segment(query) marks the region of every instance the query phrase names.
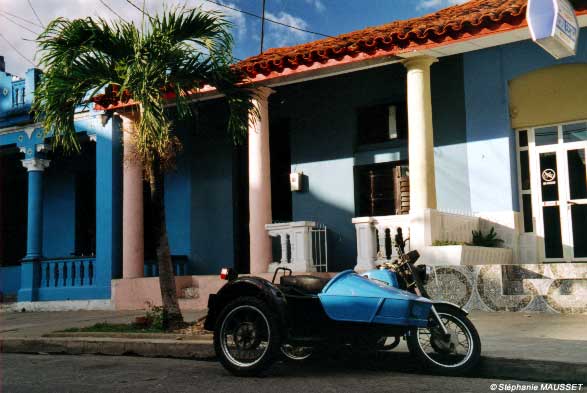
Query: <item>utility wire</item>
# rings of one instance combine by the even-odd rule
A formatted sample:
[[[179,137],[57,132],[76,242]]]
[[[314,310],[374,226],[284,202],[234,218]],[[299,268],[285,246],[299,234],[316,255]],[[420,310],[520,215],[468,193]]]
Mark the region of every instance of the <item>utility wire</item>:
[[[34,8],[31,2],[31,0],[27,0],[30,7],[34,15],[41,26],[44,26],[43,22],[42,22]]]
[[[261,29],[260,48],[260,53],[263,53],[264,37],[265,14],[266,4],[266,0],[262,0],[262,10]]]
[[[103,0],[99,0],[101,4],[105,7],[112,13],[122,20],[123,19],[122,16],[115,11]]]
[[[130,4],[130,5],[136,9],[144,15],[148,17],[149,19],[153,19],[148,13],[139,7],[130,0],[126,0],[126,2]]]
[[[37,67],[37,64],[36,64],[30,59],[20,52],[2,33],[0,33],[0,37],[19,55],[23,58],[29,62],[35,67]]]
[[[38,23],[32,21],[11,13],[7,11],[1,10],[0,12],[1,12],[8,15],[9,16],[13,17],[31,25],[41,28],[43,28],[43,26],[38,24]]]
[[[0,11],[0,16],[4,17],[6,19],[10,22],[17,26],[30,32],[36,36],[40,35],[39,34],[38,32],[34,31],[26,26],[19,23],[13,20],[4,14],[4,11]]]
[[[317,32],[304,29],[294,26],[289,25],[272,19],[265,18],[264,20],[275,24],[290,28],[296,30],[312,34],[330,38],[335,38],[335,37]],[[256,14],[233,7],[223,4],[217,1],[211,0],[204,0],[204,1],[235,11],[260,19],[264,18]]]

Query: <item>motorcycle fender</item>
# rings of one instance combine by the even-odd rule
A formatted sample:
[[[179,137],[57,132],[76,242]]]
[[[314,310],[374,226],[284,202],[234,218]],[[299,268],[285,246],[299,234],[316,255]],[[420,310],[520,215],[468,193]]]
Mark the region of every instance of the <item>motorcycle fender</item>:
[[[449,306],[459,310],[465,314],[466,315],[470,314],[469,313],[466,309],[457,305],[457,304],[445,301],[434,301],[434,304],[441,304]]]
[[[246,276],[229,282],[220,289],[217,294],[211,294],[208,301],[208,314],[204,326],[206,330],[214,330],[216,325],[217,319],[224,308],[227,304],[236,298],[244,296],[255,296],[265,301],[273,309],[277,312],[282,322],[282,326],[286,327],[286,302],[285,297],[279,288],[278,288],[270,282],[260,277],[250,277]]]

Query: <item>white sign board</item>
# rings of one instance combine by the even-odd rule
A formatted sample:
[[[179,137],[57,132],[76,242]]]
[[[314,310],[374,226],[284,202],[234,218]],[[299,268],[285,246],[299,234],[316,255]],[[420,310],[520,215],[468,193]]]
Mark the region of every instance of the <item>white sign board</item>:
[[[575,55],[579,36],[579,25],[573,8],[568,0],[528,0],[527,12],[526,16],[533,40],[553,56],[558,59]]]

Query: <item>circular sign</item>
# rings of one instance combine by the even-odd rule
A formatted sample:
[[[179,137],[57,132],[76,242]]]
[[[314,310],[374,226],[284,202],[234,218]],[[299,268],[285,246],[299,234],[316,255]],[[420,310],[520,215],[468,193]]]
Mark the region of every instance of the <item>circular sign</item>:
[[[4,96],[7,96],[9,92],[7,88],[4,88],[3,91],[2,90]]]
[[[542,179],[546,182],[550,182],[555,180],[556,178],[556,173],[554,169],[546,168],[548,169],[543,170],[542,175]]]

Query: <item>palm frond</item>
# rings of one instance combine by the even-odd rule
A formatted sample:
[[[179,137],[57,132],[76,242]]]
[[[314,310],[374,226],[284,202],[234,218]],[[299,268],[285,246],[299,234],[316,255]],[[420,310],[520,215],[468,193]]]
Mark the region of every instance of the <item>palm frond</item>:
[[[46,70],[35,100],[36,116],[55,137],[54,141],[74,150],[78,148],[73,119],[76,109],[106,85],[118,85],[120,94],[124,92],[140,103],[141,118],[135,135],[137,149],[145,164],[155,162],[163,163],[170,162],[181,147],[174,133],[173,124],[166,109],[165,91],[174,91],[178,119],[186,118],[192,115],[187,98],[190,92],[206,84],[212,85],[225,95],[229,110],[228,129],[236,142],[242,141],[248,130],[249,117],[258,118],[258,113],[252,103],[254,92],[251,88],[239,86],[243,76],[231,68],[233,39],[230,33],[230,24],[220,13],[174,7],[148,19],[149,27],[141,30],[131,23],[123,20],[111,23],[99,18],[70,19],[58,18],[51,22],[37,40],[42,54],[41,63]]]

